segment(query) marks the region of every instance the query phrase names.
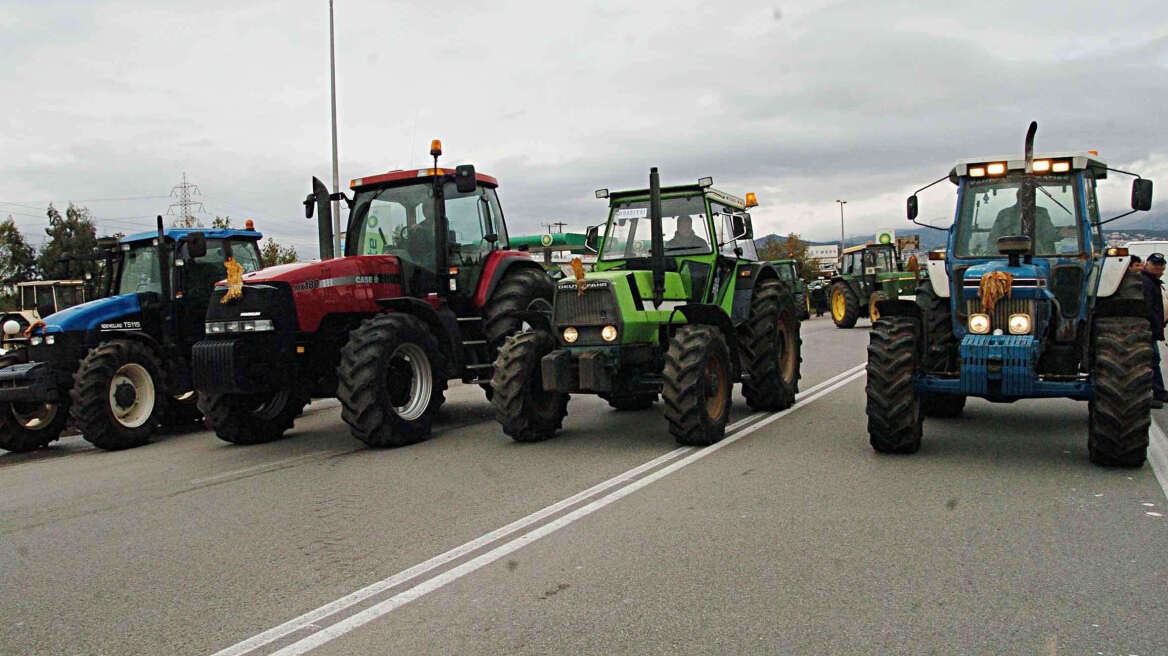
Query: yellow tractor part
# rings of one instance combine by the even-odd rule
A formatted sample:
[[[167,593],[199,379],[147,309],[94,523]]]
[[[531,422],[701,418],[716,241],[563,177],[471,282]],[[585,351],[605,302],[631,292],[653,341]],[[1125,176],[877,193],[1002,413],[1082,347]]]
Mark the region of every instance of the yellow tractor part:
[[[846,300],[842,288],[838,287],[832,290],[831,309],[833,318],[837,323],[843,321],[846,313]]]
[[[877,291],[873,293],[870,298],[869,307],[869,315],[870,319],[873,323],[879,319],[880,315],[877,306],[877,302],[882,301],[887,299],[886,293]]]

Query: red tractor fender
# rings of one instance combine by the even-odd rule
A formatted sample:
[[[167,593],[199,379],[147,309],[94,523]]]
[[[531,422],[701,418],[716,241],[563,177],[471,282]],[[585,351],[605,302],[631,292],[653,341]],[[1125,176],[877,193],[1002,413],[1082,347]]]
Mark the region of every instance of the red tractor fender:
[[[474,299],[474,306],[480,308],[484,307],[495,289],[506,273],[513,267],[517,266],[533,268],[542,271],[542,267],[527,253],[520,251],[506,250],[502,251],[492,251],[487,257]]]

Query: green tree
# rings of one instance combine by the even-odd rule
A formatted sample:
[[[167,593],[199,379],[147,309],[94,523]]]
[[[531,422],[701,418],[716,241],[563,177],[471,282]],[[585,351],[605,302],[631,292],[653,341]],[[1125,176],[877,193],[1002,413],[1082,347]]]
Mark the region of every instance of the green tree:
[[[93,282],[97,277],[97,264],[92,257],[97,247],[96,227],[90,211],[84,207],[78,207],[70,203],[64,216],[50,203],[46,211],[50,225],[44,230],[48,238],[37,256],[37,267],[42,277],[47,279],[62,278],[84,278],[88,273],[94,278],[86,283],[87,298],[94,296]]]
[[[769,260],[790,259],[795,260],[800,277],[809,282],[816,279],[818,262],[808,256],[808,250],[807,243],[803,241],[797,233],[789,233],[786,239],[782,240],[772,237],[758,247],[759,257],[763,260]]]
[[[229,216],[224,217],[216,216],[212,219],[211,227],[214,229],[231,229],[231,220]]]
[[[264,242],[261,247],[262,262],[264,267],[274,266],[280,264],[292,263],[298,261],[298,255],[294,247],[281,245],[273,239],[269,238],[264,240]]]
[[[26,241],[16,225],[11,215],[4,222],[0,223],[0,304],[4,307],[16,307],[17,303],[15,297],[16,283],[33,279],[36,273],[36,251]]]
[[[192,215],[188,215],[186,216],[182,216],[175,218],[172,222],[172,227],[185,228],[193,228],[202,227],[201,223],[198,218]]]

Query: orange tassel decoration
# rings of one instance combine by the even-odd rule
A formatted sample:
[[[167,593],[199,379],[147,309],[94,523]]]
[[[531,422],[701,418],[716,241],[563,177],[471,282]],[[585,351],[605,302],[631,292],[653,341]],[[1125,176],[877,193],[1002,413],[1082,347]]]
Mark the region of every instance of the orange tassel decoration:
[[[583,296],[585,289],[585,275],[581,257],[576,257],[571,260],[570,265],[575,275],[578,296]]]
[[[235,259],[230,257],[225,260],[224,264],[227,274],[226,280],[228,289],[225,295],[221,300],[221,304],[225,304],[231,301],[242,297],[242,281],[243,267],[234,260]]]
[[[985,274],[981,277],[978,294],[981,299],[983,310],[988,313],[992,311],[998,300],[1010,297],[1012,288],[1013,276],[1008,272],[994,271]]]

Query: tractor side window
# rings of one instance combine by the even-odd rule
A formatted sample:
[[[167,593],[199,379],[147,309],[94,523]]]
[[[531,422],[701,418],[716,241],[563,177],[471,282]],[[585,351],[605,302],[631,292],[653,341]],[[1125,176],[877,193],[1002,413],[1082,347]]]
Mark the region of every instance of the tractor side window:
[[[123,263],[119,288],[119,294],[144,293],[152,292],[161,295],[161,282],[157,252],[156,248],[149,242],[144,243],[132,245],[130,249],[123,254]]]
[[[244,273],[248,273],[262,269],[263,265],[259,251],[257,242],[253,240],[246,240],[232,239],[232,255],[236,262],[241,265]],[[211,258],[211,252],[212,244],[218,242],[218,240],[213,240],[208,242],[208,253],[207,258]],[[225,258],[220,256],[217,261],[222,262]],[[199,258],[200,263],[204,258]]]
[[[53,290],[51,285],[38,285],[36,288],[36,306],[39,314],[43,317],[53,313],[55,310],[55,306],[53,296]]]
[[[483,188],[482,193],[487,201],[492,221],[493,227],[498,237],[496,244],[497,248],[505,249],[509,247],[509,240],[506,228],[505,221],[498,197],[495,189]]]
[[[759,259],[756,247],[753,239],[743,239],[738,241],[738,245],[742,248],[743,253],[741,257],[747,260],[756,261]]]
[[[1102,233],[1102,226],[1096,225],[1100,219],[1096,189],[1096,181],[1093,169],[1089,169],[1083,172],[1083,197],[1088,219],[1092,227],[1091,231],[1093,243],[1093,253],[1099,253],[1105,249],[1106,242]]]
[[[481,189],[465,194],[459,194],[454,185],[450,184],[446,188],[445,208],[450,232],[449,245],[456,256],[458,266],[470,266],[480,263],[492,248],[492,244],[483,239],[493,219],[489,200]]]
[[[36,308],[35,293],[34,287],[30,285],[21,286],[21,310],[32,310]]]
[[[435,241],[436,235],[435,201],[432,186],[428,184],[413,184],[358,192],[350,218],[349,239],[354,241],[345,251],[351,255],[368,255],[391,254],[433,273],[436,267]]]

